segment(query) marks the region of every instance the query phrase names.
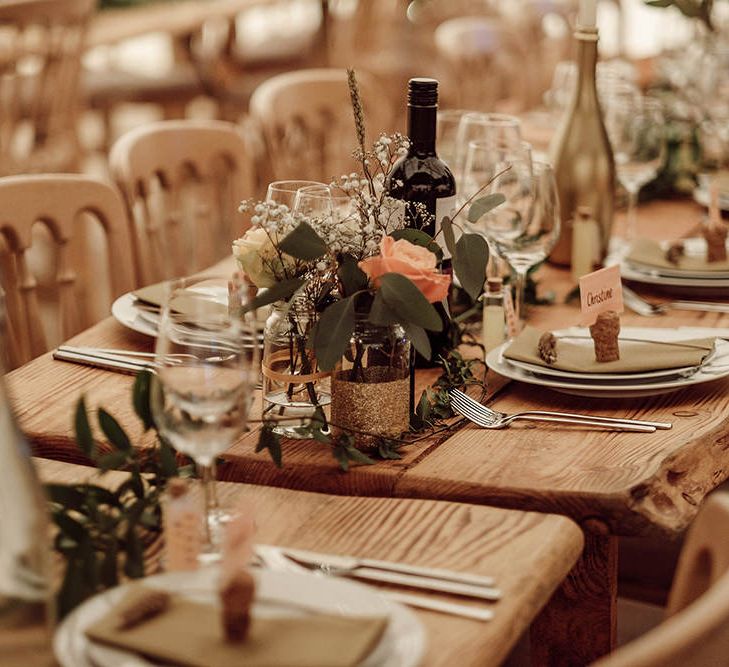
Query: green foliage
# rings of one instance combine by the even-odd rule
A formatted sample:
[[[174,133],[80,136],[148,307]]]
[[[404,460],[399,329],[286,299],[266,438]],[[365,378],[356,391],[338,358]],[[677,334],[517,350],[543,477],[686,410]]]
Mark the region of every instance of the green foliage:
[[[433,305],[429,303],[420,290],[406,277],[397,273],[387,273],[380,277],[380,287],[378,294],[390,310],[396,314],[399,322],[413,324],[432,331],[442,331],[443,324]]]
[[[293,257],[305,261],[313,261],[323,256],[327,253],[327,244],[306,221],[301,221],[298,226],[279,242],[278,247],[280,251]]]
[[[341,259],[337,274],[341,284],[344,296],[351,296],[357,293],[368,289],[368,279],[366,274],[359,268],[357,259],[349,255],[344,255]]]
[[[487,243],[481,235],[464,233],[457,241],[452,259],[454,271],[458,277],[463,288],[475,302],[482,292],[486,274],[486,269],[489,257],[489,248]]]
[[[476,199],[471,203],[467,215],[468,222],[474,223],[478,221],[481,217],[493,209],[499,206],[505,202],[505,196],[500,193],[494,193]]]
[[[305,283],[305,279],[301,277],[297,277],[281,281],[264,290],[248,303],[246,310],[251,311],[278,301],[284,300],[292,296]]]
[[[94,443],[94,437],[84,397],[78,402],[74,417],[74,426],[79,449],[96,463],[101,473],[114,469],[125,470],[129,475],[115,488],[108,488],[99,484],[46,484],[52,520],[57,529],[53,547],[63,557],[64,573],[58,596],[58,608],[61,618],[90,596],[119,583],[123,577],[137,578],[145,575],[143,552],[145,544],[151,542],[161,531],[160,495],[169,477],[191,474],[190,467],[179,468],[172,448],[159,437],[156,448],[144,449],[134,448],[129,437],[113,416],[101,407],[97,415],[99,428],[114,449],[109,453],[101,453]],[[149,401],[152,372],[144,371],[138,375],[134,385],[132,401],[135,412],[146,430],[154,428]]]

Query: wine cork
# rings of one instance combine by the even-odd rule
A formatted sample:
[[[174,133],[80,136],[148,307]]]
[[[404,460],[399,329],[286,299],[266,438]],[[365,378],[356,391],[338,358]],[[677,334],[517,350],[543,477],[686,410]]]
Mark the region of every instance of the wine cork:
[[[685,250],[683,242],[676,242],[671,244],[665,254],[665,257],[667,261],[677,266],[680,260],[685,254]]]
[[[538,344],[538,352],[541,359],[550,365],[554,364],[557,360],[557,349],[556,351],[557,340],[553,333],[547,332],[540,337]]]
[[[707,244],[707,262],[711,263],[716,262],[725,261],[727,258],[726,241],[728,233],[728,227],[722,222],[717,225],[708,225],[704,226],[702,232]]]
[[[241,569],[229,577],[220,591],[222,622],[225,636],[228,642],[242,642],[246,638],[250,624],[250,612],[255,593],[255,581],[248,570]]]
[[[590,333],[593,339],[595,352],[596,361],[601,362],[617,361],[620,357],[619,350],[618,337],[620,330],[620,321],[619,316],[615,311],[609,310],[598,314],[596,322],[590,327]]]
[[[199,505],[189,492],[189,484],[184,480],[175,478],[168,481],[163,506],[163,526],[165,557],[165,570],[170,571],[187,571],[196,570],[199,564],[198,558],[203,542],[203,514]]]

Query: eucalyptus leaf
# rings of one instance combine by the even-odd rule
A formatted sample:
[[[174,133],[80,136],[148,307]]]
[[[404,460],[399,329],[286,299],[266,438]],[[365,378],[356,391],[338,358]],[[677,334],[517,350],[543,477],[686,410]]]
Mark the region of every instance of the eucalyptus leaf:
[[[397,313],[391,309],[385,301],[380,291],[376,292],[367,320],[371,323],[378,326],[389,326],[399,322]]]
[[[430,360],[432,356],[432,350],[430,342],[424,329],[417,325],[410,323],[403,323],[402,326],[411,342],[417,351],[426,359]]]
[[[150,400],[150,390],[154,375],[150,370],[143,370],[138,373],[135,379],[132,395],[133,409],[142,422],[146,431],[154,426],[154,421],[151,409]]]
[[[124,452],[129,452],[132,448],[129,438],[116,419],[101,407],[98,411],[98,416],[99,424],[103,432],[112,445],[118,450]]]
[[[327,253],[327,244],[306,221],[302,221],[296,228],[280,241],[278,245],[280,250],[284,253],[301,260],[306,261],[312,261],[318,259]]]
[[[445,244],[451,256],[455,253],[455,236],[452,221],[447,215],[441,220],[441,229],[444,239]]]
[[[160,437],[159,446],[159,460],[161,469],[164,475],[168,477],[172,477],[179,473],[174,451],[170,444],[164,439]]]
[[[95,452],[95,445],[86,407],[84,395],[82,396],[77,403],[74,421],[74,425],[77,444],[82,453],[88,457],[93,459]]]
[[[432,331],[441,331],[443,327],[443,322],[434,307],[427,300],[413,282],[401,274],[395,273],[387,273],[380,277],[380,287],[379,292],[388,307],[397,315],[400,324],[411,323]]]
[[[45,489],[50,501],[71,509],[78,511],[82,508],[85,503],[85,495],[80,487],[60,484],[46,484]]]
[[[126,539],[126,556],[124,564],[124,573],[131,578],[140,578],[144,576],[144,562],[143,547],[135,526],[133,524],[127,532]]]
[[[482,197],[481,197],[472,202],[468,210],[467,218],[469,222],[474,223],[478,221],[482,216],[505,202],[505,198],[503,194],[499,193],[493,193]]]
[[[443,253],[442,249],[432,236],[421,230],[408,227],[392,231],[389,235],[396,240],[403,239],[415,245],[426,248],[436,256],[438,262],[442,261],[443,257]]]
[[[463,288],[475,302],[482,292],[486,274],[486,269],[489,257],[489,251],[488,244],[482,236],[477,234],[463,233],[458,241],[452,259],[453,269]]]
[[[111,470],[115,470],[119,469],[127,463],[129,456],[127,452],[121,451],[115,451],[99,457],[97,460],[97,464],[101,470],[105,472]]]
[[[280,436],[273,431],[270,425],[264,424],[260,431],[259,438],[255,451],[257,454],[265,449],[268,450],[270,457],[278,468],[282,468],[282,457]]]
[[[344,255],[341,261],[338,271],[338,276],[344,291],[344,296],[350,296],[357,292],[368,289],[368,277],[359,267],[356,258],[350,255]]]
[[[264,290],[248,303],[245,312],[251,311],[278,301],[284,300],[293,295],[304,283],[305,279],[300,277],[283,280]]]
[[[317,323],[313,341],[313,345],[319,367],[324,371],[331,371],[342,356],[350,341],[355,327],[354,297],[350,296],[334,303],[325,310]]]

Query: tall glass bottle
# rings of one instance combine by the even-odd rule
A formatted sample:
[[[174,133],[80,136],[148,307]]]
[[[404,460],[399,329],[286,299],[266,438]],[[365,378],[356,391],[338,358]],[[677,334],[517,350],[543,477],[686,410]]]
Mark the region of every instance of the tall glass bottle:
[[[438,100],[438,81],[428,78],[412,78],[408,86],[408,136],[410,143],[408,153],[397,161],[386,179],[385,188],[391,197],[408,202],[406,209],[406,223],[408,227],[421,229],[432,236],[436,236],[441,219],[447,215],[452,215],[455,206],[456,186],[454,177],[449,168],[438,156],[436,150],[436,131]],[[438,356],[451,347],[452,335],[446,310],[447,304],[435,304],[443,322],[443,330],[439,332],[428,332],[433,360],[437,360]],[[415,364],[422,367],[436,365],[416,354]],[[444,270],[450,270],[450,259],[445,251]],[[440,234],[437,239],[443,249],[445,245]]]
[[[590,207],[599,228],[600,235],[599,260],[603,259],[606,253],[613,223],[615,183],[615,169],[612,151],[604,124],[597,93],[596,74],[598,32],[596,28],[578,26],[575,35],[577,42],[578,79],[570,107],[555,137],[550,151],[554,168],[562,215],[561,235],[550,256],[552,263],[570,266],[572,253],[572,223],[580,206]]]
[[[0,485],[0,636],[0,663],[5,667],[24,667],[31,664],[41,667],[54,664],[51,648],[52,610],[50,578],[50,548],[45,499],[33,468],[27,443],[15,423],[1,376],[0,377],[0,461],[2,461]]]

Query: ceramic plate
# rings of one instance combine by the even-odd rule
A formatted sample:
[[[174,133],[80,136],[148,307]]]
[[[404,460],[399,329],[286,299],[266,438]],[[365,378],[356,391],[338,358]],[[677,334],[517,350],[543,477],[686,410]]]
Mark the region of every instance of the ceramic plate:
[[[380,641],[360,667],[416,667],[422,661],[426,644],[424,629],[415,615],[406,608],[379,595],[375,589],[351,581],[307,573],[276,572],[267,570],[255,570],[257,589],[253,613],[268,616],[296,615],[322,613],[360,616],[372,615],[389,617],[388,626]],[[77,608],[60,625],[54,638],[54,652],[62,667],[159,667],[134,653],[92,642],[86,638],[83,630],[105,613],[124,596],[129,585],[124,585],[92,597]],[[168,573],[143,579],[144,584],[183,594],[195,600],[212,602],[216,588],[217,568],[209,568],[191,573]]]
[[[685,374],[661,378],[644,378],[633,382],[596,379],[582,379],[568,380],[563,377],[550,377],[536,374],[515,366],[502,355],[509,343],[504,343],[487,355],[486,361],[489,368],[506,377],[533,385],[548,387],[558,392],[588,397],[607,398],[629,398],[663,394],[678,391],[686,387],[711,381],[729,376],[729,342],[717,338],[715,355],[700,368],[687,370]],[[684,340],[697,337],[687,331],[663,328],[628,328],[621,330],[621,335],[627,338],[643,338],[647,340]],[[589,342],[589,333],[587,329],[573,328],[554,332],[556,336],[565,335],[587,336]]]
[[[686,280],[729,280],[729,271],[693,270],[694,271],[684,269],[659,267],[634,261],[626,258],[625,263],[634,269],[646,274],[672,278],[680,278]],[[685,254],[694,257],[701,258],[706,256],[707,248],[704,238],[690,238],[683,241]],[[664,250],[668,250],[669,242],[664,241],[660,243],[660,247]]]

